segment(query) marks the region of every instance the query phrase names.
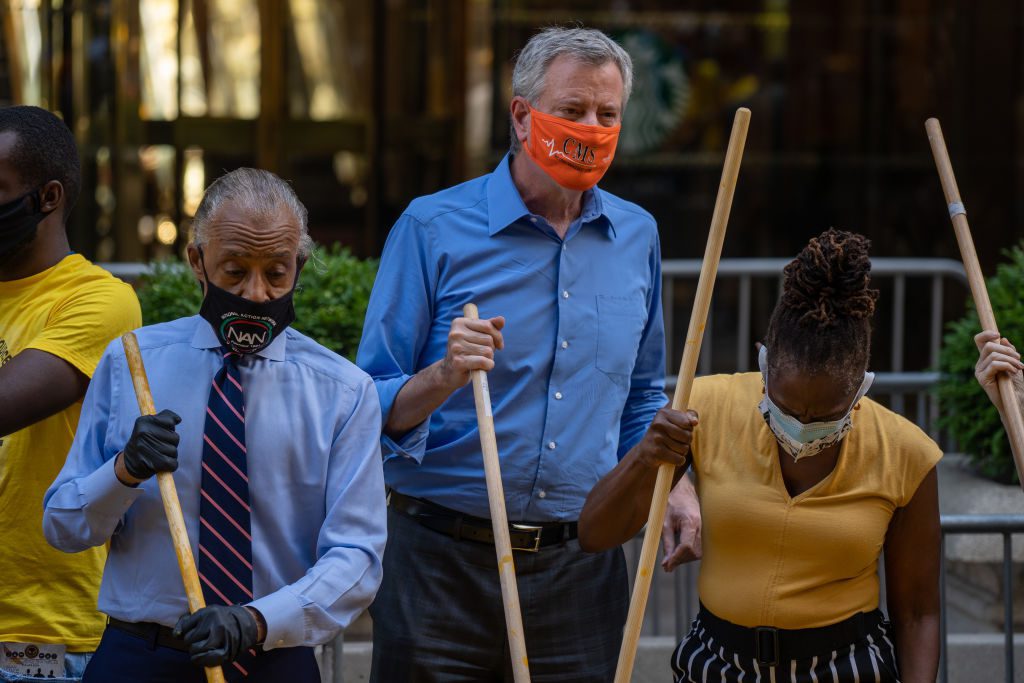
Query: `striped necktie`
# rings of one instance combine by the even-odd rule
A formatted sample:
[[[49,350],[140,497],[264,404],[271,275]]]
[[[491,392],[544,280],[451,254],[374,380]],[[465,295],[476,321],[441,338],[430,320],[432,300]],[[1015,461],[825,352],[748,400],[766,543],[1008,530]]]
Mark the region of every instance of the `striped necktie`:
[[[221,348],[223,364],[213,379],[207,408],[203,441],[198,570],[207,604],[237,605],[252,602],[252,559],[249,493],[245,439],[245,406],[237,353]],[[243,676],[247,675],[245,661],[233,665]]]

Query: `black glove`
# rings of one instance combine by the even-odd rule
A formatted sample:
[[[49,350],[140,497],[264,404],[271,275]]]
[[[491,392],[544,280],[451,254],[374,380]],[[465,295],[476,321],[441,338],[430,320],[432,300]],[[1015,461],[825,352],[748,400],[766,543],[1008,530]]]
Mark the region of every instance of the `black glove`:
[[[174,411],[164,410],[157,414],[141,416],[136,420],[132,434],[123,452],[123,463],[128,473],[134,478],[143,480],[148,479],[158,472],[173,472],[178,468],[177,451],[179,437],[174,428],[182,420]]]
[[[255,617],[243,606],[214,605],[203,608],[192,614],[184,616],[177,623],[173,632],[174,637],[183,639],[188,645],[191,662],[206,667],[217,666],[233,661],[243,652],[255,646],[258,638],[258,627]]]

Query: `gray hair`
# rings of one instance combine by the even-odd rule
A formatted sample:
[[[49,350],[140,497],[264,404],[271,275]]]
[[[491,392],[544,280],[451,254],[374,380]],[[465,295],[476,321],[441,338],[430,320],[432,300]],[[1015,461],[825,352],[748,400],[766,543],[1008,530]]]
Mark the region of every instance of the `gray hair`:
[[[577,27],[573,28],[549,27],[532,36],[517,57],[512,76],[512,96],[523,96],[532,105],[536,103],[544,89],[546,72],[553,60],[562,55],[568,55],[585,64],[596,66],[601,66],[610,61],[615,63],[621,73],[623,84],[622,106],[624,110],[631,93],[633,82],[633,70],[631,57],[618,43],[600,30]],[[511,149],[513,153],[519,151],[520,145],[513,126],[511,130]]]
[[[192,225],[192,243],[200,247],[208,242],[207,228],[226,201],[236,201],[247,210],[261,216],[273,214],[283,206],[293,212],[300,222],[300,237],[298,255],[306,260],[312,252],[313,240],[308,234],[307,209],[298,198],[291,185],[273,173],[263,170],[243,167],[229,172],[215,180],[206,190],[195,214]]]

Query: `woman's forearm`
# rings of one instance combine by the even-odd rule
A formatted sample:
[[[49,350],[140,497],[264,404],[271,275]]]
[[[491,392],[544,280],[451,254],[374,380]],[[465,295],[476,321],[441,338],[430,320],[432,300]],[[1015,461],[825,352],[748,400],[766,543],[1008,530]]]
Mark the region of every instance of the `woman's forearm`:
[[[629,452],[618,465],[599,481],[588,496],[579,520],[579,538],[582,549],[589,552],[603,551],[620,545],[634,536],[646,522],[658,470],[643,462],[634,453],[635,448]]]
[[[894,617],[894,624],[901,683],[935,683],[938,667],[940,647],[939,640],[939,616],[938,613],[901,619]]]

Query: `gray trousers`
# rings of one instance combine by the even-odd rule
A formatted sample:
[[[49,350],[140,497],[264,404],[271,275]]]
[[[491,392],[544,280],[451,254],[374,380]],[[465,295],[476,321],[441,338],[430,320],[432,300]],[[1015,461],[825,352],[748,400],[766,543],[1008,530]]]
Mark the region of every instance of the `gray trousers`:
[[[512,675],[495,550],[493,546],[453,538],[425,528],[403,514],[389,509],[383,583],[370,610],[373,620],[373,660],[370,683],[512,682]],[[595,554],[583,553],[576,540],[532,552],[514,552],[531,679],[534,683],[612,682],[629,602],[627,573],[622,549]]]

